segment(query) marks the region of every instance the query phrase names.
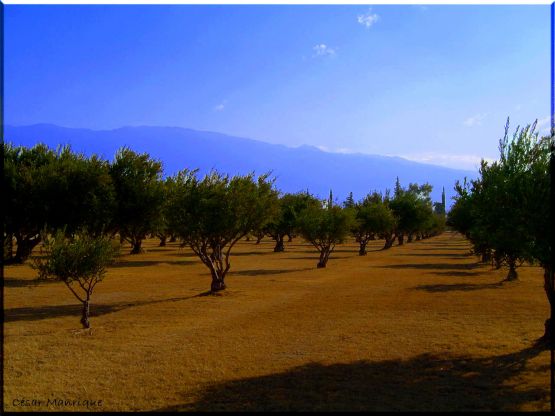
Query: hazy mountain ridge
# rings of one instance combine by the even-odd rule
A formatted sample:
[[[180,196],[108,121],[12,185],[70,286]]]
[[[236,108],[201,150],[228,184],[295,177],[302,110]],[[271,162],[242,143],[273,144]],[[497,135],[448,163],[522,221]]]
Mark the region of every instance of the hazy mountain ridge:
[[[73,150],[89,154],[96,153],[111,161],[117,149],[125,145],[138,152],[146,152],[163,162],[165,175],[170,175],[184,168],[198,168],[202,174],[212,169],[232,174],[238,173],[243,174],[254,171],[259,174],[271,171],[276,178],[276,186],[284,192],[294,192],[307,189],[321,197],[327,197],[331,188],[336,199],[340,202],[352,191],[356,200],[374,190],[393,189],[397,175],[404,187],[410,182],[424,183],[429,182],[434,188],[432,195],[434,201],[440,201],[442,185],[445,187],[448,206],[453,193],[453,187],[456,180],[477,177],[477,172],[460,170],[410,161],[399,157],[384,156],[355,153],[351,154],[325,152],[313,146],[305,145],[296,148],[218,133],[175,127],[156,127],[150,126],[126,127],[110,130],[94,130],[62,127],[50,124],[37,124],[28,126],[4,126],[4,140],[19,145],[32,146],[40,142],[52,147],[62,144],[70,144]]]

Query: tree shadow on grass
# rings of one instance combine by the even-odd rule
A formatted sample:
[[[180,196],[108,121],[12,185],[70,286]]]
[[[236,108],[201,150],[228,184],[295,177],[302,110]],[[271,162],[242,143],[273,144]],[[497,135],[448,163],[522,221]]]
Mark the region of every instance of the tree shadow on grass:
[[[347,249],[337,249],[337,248],[333,250],[333,253],[358,253],[358,246],[350,249],[346,248]],[[309,250],[311,249],[307,250],[297,250],[294,252],[299,253],[308,253],[308,254],[317,252],[314,250]]]
[[[469,250],[467,246],[462,247],[458,248],[448,247],[442,246],[438,246],[435,248],[416,248],[415,246],[414,250],[423,251],[454,251]]]
[[[442,284],[420,285],[415,287],[414,290],[419,290],[426,291],[432,293],[444,292],[457,291],[473,291],[477,290],[499,288],[504,285],[500,282],[495,283],[471,284],[462,283],[458,284]]]
[[[464,356],[439,357],[428,353],[416,356],[408,360],[360,361],[344,364],[325,365],[318,363],[311,363],[290,369],[286,372],[207,385],[201,388],[197,401],[187,401],[191,394],[183,394],[183,404],[156,410],[163,411],[341,411],[496,411],[519,410],[522,405],[533,402],[547,402],[549,390],[514,384],[511,380],[525,369],[527,361],[541,353],[541,348],[531,347],[519,352],[483,358]]]
[[[410,269],[433,270],[469,270],[481,267],[481,263],[458,263],[454,264],[448,263],[418,263],[414,264],[410,263],[405,263],[401,264],[378,266],[383,268],[402,269]]]
[[[460,277],[467,276],[475,276],[480,274],[481,273],[477,272],[457,271],[449,271],[445,272],[432,272],[432,274],[446,276]]]
[[[293,257],[287,259],[288,261],[291,260],[313,260],[317,262],[319,258],[317,253],[315,253],[314,256]],[[335,256],[334,257],[333,252],[328,261],[328,262],[333,260],[336,259],[344,259],[351,258],[353,257],[347,256]]]
[[[51,279],[37,279],[39,278],[31,279],[21,279],[4,277],[4,286],[7,287],[14,288],[27,287],[29,288],[55,283],[58,281]]]
[[[228,275],[233,276],[237,275],[240,276],[254,276],[271,275],[287,273],[297,272],[309,270],[312,270],[312,268],[299,268],[297,269],[274,269],[276,270],[268,269],[254,269],[250,270],[232,271],[229,272]]]
[[[162,261],[158,260],[130,260],[128,261],[122,261],[112,264],[110,268],[137,267],[147,267],[160,265],[164,264],[175,265],[179,266],[192,265],[196,262],[185,260],[166,260]]]
[[[72,316],[81,316],[82,309],[82,305],[78,304],[73,304],[69,305],[40,306],[36,307],[21,307],[4,310],[4,322],[29,321],[36,321],[45,319]],[[94,304],[94,297],[90,307],[90,313],[91,317],[99,316],[132,307],[148,305],[160,303],[180,301],[202,296],[204,293],[191,296],[165,299],[141,301],[129,302],[122,302],[111,304]]]
[[[447,259],[451,259],[460,260],[461,258],[465,258],[471,256],[471,254],[470,253],[466,254],[446,253],[428,253],[430,254],[422,253],[397,253],[398,256],[422,257],[439,257]]]
[[[155,247],[146,249],[147,252],[166,252],[174,249],[174,247],[170,247],[167,246],[163,247]]]
[[[242,252],[234,252],[232,251],[230,255],[231,257],[240,256],[248,256],[265,255],[272,254],[273,252],[273,248],[272,250],[262,251]]]

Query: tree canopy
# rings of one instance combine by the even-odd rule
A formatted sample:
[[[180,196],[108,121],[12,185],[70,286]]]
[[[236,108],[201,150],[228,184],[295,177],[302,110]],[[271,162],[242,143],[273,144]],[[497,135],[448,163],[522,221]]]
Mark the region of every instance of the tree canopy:
[[[169,224],[171,231],[190,247],[211,272],[212,280],[211,291],[215,292],[225,289],[225,277],[231,266],[230,259],[231,251],[235,244],[251,230],[261,229],[275,216],[277,193],[268,175],[262,175],[257,178],[253,174],[232,177],[213,172],[199,179],[196,171],[183,170],[172,178],[174,190],[169,211]]]
[[[322,268],[326,267],[329,258],[334,249],[336,244],[342,243],[349,234],[354,220],[351,210],[342,208],[338,206],[311,206],[302,212],[298,220],[298,228],[303,238],[309,242],[319,251],[320,255],[317,267]]]
[[[142,250],[141,245],[147,235],[156,231],[162,218],[160,214],[164,198],[164,192],[161,181],[162,169],[161,161],[153,160],[147,153],[139,154],[128,148],[122,148],[116,153],[114,162],[110,166],[110,172],[115,188],[117,203],[114,225],[121,238],[129,242],[132,246],[131,254],[139,254]]]

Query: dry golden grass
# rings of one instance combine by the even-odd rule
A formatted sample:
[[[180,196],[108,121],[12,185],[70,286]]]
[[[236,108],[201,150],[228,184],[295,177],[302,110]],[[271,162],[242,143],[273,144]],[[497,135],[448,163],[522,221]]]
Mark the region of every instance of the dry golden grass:
[[[358,257],[356,242],[338,246],[325,269],[316,269],[317,255],[310,246],[298,240],[287,244],[285,253],[272,253],[273,241],[242,242],[236,247],[226,291],[220,296],[205,295],[211,281],[208,271],[190,251],[172,244],[160,249],[155,240],[147,241],[145,254],[123,256],[94,291],[90,332],[79,330],[80,307],[62,282],[34,284],[35,272],[27,265],[5,267],[5,393],[5,410],[88,410],[84,407],[45,407],[48,398],[102,400],[102,405],[91,410],[549,410],[549,352],[533,347],[535,340],[542,335],[548,308],[539,267],[520,267],[520,281],[498,284],[506,273],[476,263],[476,258],[468,255],[469,245],[456,234],[447,233],[434,238],[379,252],[382,242],[374,242],[366,257]],[[14,406],[15,399],[42,400],[42,406]]]

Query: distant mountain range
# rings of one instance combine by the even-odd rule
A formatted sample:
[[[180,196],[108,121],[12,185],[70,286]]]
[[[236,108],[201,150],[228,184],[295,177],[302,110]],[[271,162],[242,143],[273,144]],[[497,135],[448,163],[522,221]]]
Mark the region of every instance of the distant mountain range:
[[[325,199],[333,189],[334,199],[341,203],[351,191],[357,201],[373,190],[393,189],[397,176],[404,187],[411,182],[422,183],[427,182],[433,185],[432,199],[440,202],[442,187],[445,187],[448,207],[452,204],[453,188],[456,180],[477,177],[477,172],[460,170],[410,161],[403,158],[364,154],[344,154],[324,152],[315,147],[305,145],[295,148],[217,133],[174,127],[125,127],[112,130],[93,130],[62,127],[50,124],[36,124],[27,126],[4,126],[4,140],[18,145],[31,146],[42,142],[53,148],[60,144],[70,144],[73,150],[90,154],[95,153],[111,161],[117,149],[125,145],[138,152],[146,152],[163,162],[165,175],[170,175],[184,168],[199,168],[202,174],[212,169],[231,174],[245,174],[253,171],[257,174],[272,171],[277,187],[284,192],[294,192],[307,190]]]

